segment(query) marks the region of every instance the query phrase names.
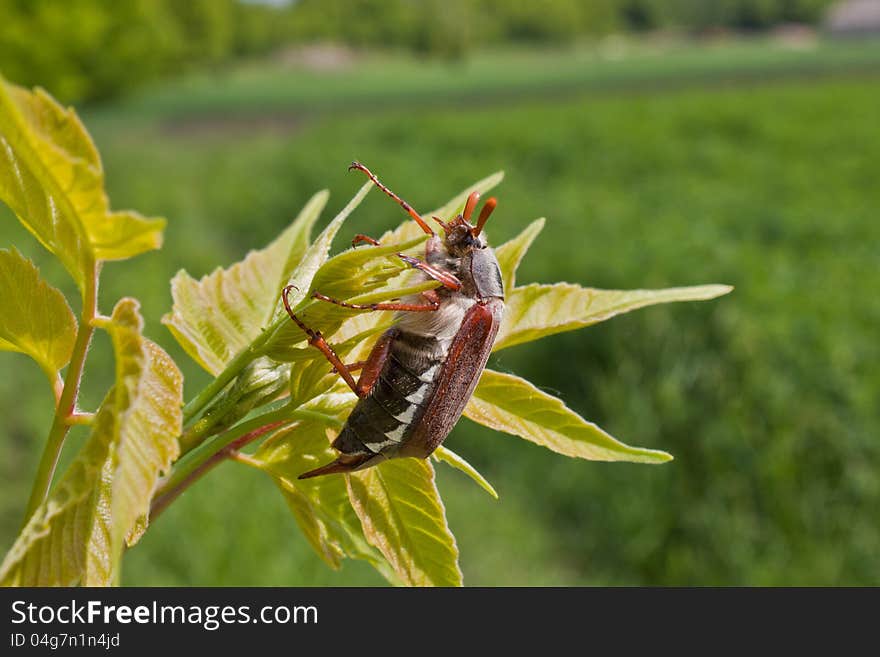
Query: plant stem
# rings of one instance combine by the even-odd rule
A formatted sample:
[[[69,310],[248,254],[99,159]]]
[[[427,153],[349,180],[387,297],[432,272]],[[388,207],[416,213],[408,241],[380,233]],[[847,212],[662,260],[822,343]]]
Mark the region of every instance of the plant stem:
[[[260,437],[283,425],[285,421],[278,421],[256,429],[242,436],[218,451],[192,471],[175,486],[153,499],[150,511],[150,522],[154,521],[171,503],[191,485],[197,481],[209,471],[228,458],[236,454],[238,450]]]
[[[170,474],[159,486],[154,496],[150,514],[151,520],[163,510],[194,482],[219,463],[227,458],[229,454],[268,432],[292,421],[290,409],[285,406],[274,411],[266,413],[237,425],[228,431],[199,446],[178,462]]]
[[[256,469],[262,469],[262,465],[260,461],[248,454],[238,451],[232,451],[228,454],[230,459],[240,463],[248,465]]]
[[[151,522],[184,491],[217,465],[228,458],[256,467],[257,461],[245,454],[240,453],[239,450],[265,434],[299,419],[316,419],[329,424],[342,426],[343,422],[336,418],[321,412],[304,409],[293,410],[293,405],[288,403],[281,407],[235,426],[228,432],[193,450],[192,455],[179,461],[172,472],[158,488],[153,498],[150,513]]]
[[[261,355],[267,344],[280,328],[290,321],[286,315],[281,315],[269,326],[246,348],[234,357],[209,385],[202,390],[199,394],[183,407],[184,424],[191,422],[203,410],[205,406],[225,388],[240,372],[250,362]],[[303,300],[297,307],[296,312],[301,312],[314,304],[315,300]]]
[[[68,420],[75,412],[81,378],[90,342],[94,332],[93,320],[96,316],[99,264],[93,263],[91,274],[86,279],[83,294],[83,308],[69,366],[64,380],[63,391],[56,407],[52,425],[42,454],[25,513],[23,525],[27,523],[34,512],[47,497],[65,439],[70,427]]]
[[[93,425],[96,415],[95,413],[85,412],[73,412],[66,419],[66,423],[71,426],[76,425]]]
[[[284,318],[279,318],[274,324],[267,328],[245,349],[238,354],[227,365],[220,374],[194,398],[184,406],[184,424],[192,421],[204,407],[232,381],[246,365],[258,356],[263,348],[275,332],[284,322]]]

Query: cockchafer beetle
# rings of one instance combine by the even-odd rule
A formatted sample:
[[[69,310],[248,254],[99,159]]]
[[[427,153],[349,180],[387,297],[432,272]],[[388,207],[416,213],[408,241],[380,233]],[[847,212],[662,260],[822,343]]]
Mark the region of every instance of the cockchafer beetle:
[[[299,479],[365,469],[390,458],[409,457],[426,458],[444,441],[461,415],[476,386],[487,361],[499,329],[504,308],[504,292],[499,263],[481,233],[497,202],[495,198],[487,199],[474,226],[470,222],[481,195],[477,192],[470,194],[461,213],[448,222],[433,217],[444,230],[444,238],[437,235],[419,213],[378,180],[364,165],[354,161],[348,169],[362,171],[386,194],[402,206],[429,237],[426,244],[424,260],[398,253],[406,263],[419,270],[424,278],[441,282],[441,287],[394,303],[359,305],[336,300],[316,292],[314,298],[350,308],[368,311],[397,311],[397,322],[378,339],[366,361],[345,365],[320,333],[309,328],[292,312],[287,298],[292,286],[285,288],[281,297],[292,320],[306,333],[310,345],[320,350],[359,399],[332,446],[341,453],[335,461],[302,474]],[[355,236],[353,245],[363,242],[378,246],[379,242],[365,235]],[[356,382],[351,374],[360,368],[361,374]]]

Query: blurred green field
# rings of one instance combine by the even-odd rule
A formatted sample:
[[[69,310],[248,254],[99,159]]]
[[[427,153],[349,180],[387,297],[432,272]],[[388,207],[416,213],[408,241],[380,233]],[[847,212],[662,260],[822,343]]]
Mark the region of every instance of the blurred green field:
[[[148,334],[168,350],[185,369],[189,397],[207,381],[158,322],[170,306],[168,280],[181,267],[198,276],[270,241],[318,188],[331,189],[330,217],[363,182],[345,169],[352,158],[363,161],[417,208],[434,208],[474,180],[501,168],[507,172],[488,234],[498,244],[541,215],[549,222],[519,271],[520,282],[565,280],[611,289],[721,282],[736,285],[734,294],[712,302],[653,308],[499,354],[493,367],[524,375],[626,442],[671,451],[677,460],[662,466],[577,462],[462,420],[447,444],[480,468],[502,495],[497,503],[458,473],[439,467],[440,484],[469,585],[880,585],[880,389],[878,325],[880,321],[880,187],[876,180],[880,161],[880,43],[863,42],[793,52],[758,43],[634,55],[615,61],[575,52],[512,53],[474,58],[466,70],[402,59],[368,58],[351,70],[323,75],[279,67],[244,69],[167,84],[115,105],[87,108],[83,115],[103,154],[112,204],[169,217],[164,250],[104,269],[102,310],[127,293],[142,299]],[[169,509],[125,560],[125,585],[370,585],[383,581],[360,562],[330,572],[308,547],[269,478],[229,463],[214,471]],[[24,356],[0,354],[0,413],[4,417],[0,486],[0,549],[12,544],[47,426],[50,397],[42,375]],[[373,193],[349,221],[347,232],[379,233],[404,219],[396,205]],[[14,244],[38,261],[48,279],[71,291],[63,273],[3,208],[0,245]],[[82,405],[94,409],[113,374],[107,344],[99,340],[90,359]]]

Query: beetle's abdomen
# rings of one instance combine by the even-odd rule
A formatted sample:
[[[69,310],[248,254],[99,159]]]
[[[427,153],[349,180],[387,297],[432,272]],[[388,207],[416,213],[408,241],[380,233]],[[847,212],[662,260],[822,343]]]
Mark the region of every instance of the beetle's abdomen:
[[[431,397],[436,379],[441,369],[446,356],[444,343],[431,336],[421,336],[414,333],[401,332],[394,338],[388,358],[378,378],[367,396],[359,400],[332,446],[344,454],[372,454],[393,457],[408,439],[424,413],[427,402]]]

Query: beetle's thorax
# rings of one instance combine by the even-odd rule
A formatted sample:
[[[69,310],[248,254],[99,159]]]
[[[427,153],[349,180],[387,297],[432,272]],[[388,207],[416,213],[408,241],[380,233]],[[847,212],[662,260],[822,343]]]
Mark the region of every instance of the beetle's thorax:
[[[448,345],[455,336],[467,311],[474,303],[487,301],[493,298],[503,299],[504,295],[499,265],[492,249],[478,238],[467,247],[462,247],[454,242],[450,245],[450,235],[444,240],[435,235],[426,243],[426,262],[455,275],[462,284],[460,291],[441,287],[436,290],[440,300],[439,310],[432,312],[404,312],[398,314],[398,328],[404,332],[426,337],[434,337],[443,345]],[[417,295],[406,301],[418,302]]]

